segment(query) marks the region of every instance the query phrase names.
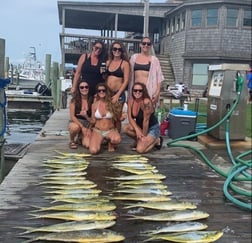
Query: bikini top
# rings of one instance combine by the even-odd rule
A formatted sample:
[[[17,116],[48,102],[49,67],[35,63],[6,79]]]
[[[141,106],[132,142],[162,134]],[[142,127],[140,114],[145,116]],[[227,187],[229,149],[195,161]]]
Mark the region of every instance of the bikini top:
[[[147,63],[149,64],[143,64],[135,63],[134,67],[134,71],[139,71],[137,70],[145,71],[149,71],[150,70],[150,66],[151,62]]]
[[[122,60],[119,67],[114,71],[110,71],[109,68],[109,67],[108,65],[107,74],[110,75],[115,76],[121,78],[123,77],[123,72],[121,67],[123,60]]]
[[[108,111],[105,116],[102,116],[99,110],[99,104],[101,103],[99,103],[94,115],[96,119],[103,119],[101,118],[111,119],[113,117],[112,113]]]

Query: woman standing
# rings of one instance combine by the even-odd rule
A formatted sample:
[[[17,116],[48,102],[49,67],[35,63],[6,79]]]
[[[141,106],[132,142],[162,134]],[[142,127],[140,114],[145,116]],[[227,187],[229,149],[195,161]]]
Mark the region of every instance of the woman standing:
[[[133,86],[135,82],[140,82],[146,85],[149,95],[154,106],[158,103],[161,85],[161,83],[164,79],[161,68],[160,63],[157,57],[153,56],[150,54],[152,46],[152,43],[150,38],[148,37],[144,37],[140,43],[141,53],[132,55],[130,59],[131,69],[131,80],[129,84],[129,97],[130,97],[132,89],[132,85]]]
[[[116,127],[116,121],[120,117],[121,107],[118,103],[112,104],[111,98],[110,91],[105,83],[99,83],[96,88],[97,94],[95,101],[92,105],[92,119],[91,121],[93,126],[92,131],[90,142],[89,150],[91,154],[97,154],[101,150],[101,146],[104,139],[108,139],[108,151],[114,151],[116,146],[121,142],[121,138],[119,133]]]
[[[98,83],[103,82],[104,82],[101,71],[102,62],[104,61],[104,57],[105,49],[104,44],[102,41],[98,40],[93,44],[91,53],[87,54],[87,53],[82,54],[79,59],[75,75],[74,74],[73,85],[71,91],[73,94],[77,89],[77,85],[78,81],[80,78],[84,80],[88,83],[89,87],[89,94],[93,97],[95,93],[95,88]]]
[[[139,153],[145,153],[150,151],[154,147],[161,150],[163,138],[159,137],[159,133],[160,129],[158,121],[154,114],[154,108],[146,87],[143,83],[135,82],[132,88],[132,96],[128,102],[128,116],[129,124],[125,125],[123,128],[124,133],[135,140],[135,142],[131,147]]]
[[[91,112],[92,98],[89,94],[89,88],[88,84],[85,80],[81,80],[78,84],[78,88],[75,93],[74,93],[69,105],[70,117],[69,129],[70,139],[69,147],[72,149],[76,149],[78,147],[77,142],[77,140],[81,138],[82,144],[83,146],[87,148],[89,147],[89,143],[91,132],[90,127],[89,129],[91,117]]]
[[[123,104],[125,103],[126,99],[125,91],[128,85],[129,79],[130,70],[130,66],[128,56],[126,50],[124,46],[121,42],[117,41],[116,41],[111,44],[109,51],[108,58],[108,59],[106,63],[106,75],[107,73],[106,83],[108,87],[112,93],[112,102],[114,103],[119,102],[123,109]],[[121,120],[120,118],[117,122],[117,127],[120,133],[121,127]]]

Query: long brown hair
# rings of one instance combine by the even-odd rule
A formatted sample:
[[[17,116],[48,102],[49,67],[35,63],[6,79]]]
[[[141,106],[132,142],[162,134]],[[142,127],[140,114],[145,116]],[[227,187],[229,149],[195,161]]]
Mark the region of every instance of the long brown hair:
[[[150,95],[149,97],[148,91],[145,84],[144,84],[140,82],[135,82],[132,87],[132,98],[135,99],[135,96],[133,94],[134,92],[133,91],[135,86],[138,85],[142,87],[143,91],[142,99],[147,98],[151,100]]]
[[[81,93],[79,87],[81,83],[85,82],[86,84],[88,83],[84,80],[79,80],[81,81],[78,81],[77,89],[76,90],[73,94],[72,99],[71,97],[71,102],[75,103],[75,109],[76,113],[79,113],[81,110],[81,103],[82,105],[81,98]],[[92,103],[93,101],[93,97],[89,95],[89,92],[87,98],[88,106],[88,110],[92,109],[91,108]]]
[[[105,101],[107,110],[113,114],[113,118],[111,118],[115,121],[119,119],[121,115],[121,112],[122,106],[119,102],[113,103],[112,102],[112,94],[106,83],[98,83],[96,86],[96,93],[98,93],[98,89],[101,87],[105,88]],[[96,99],[98,102],[100,98],[97,94]]]
[[[113,48],[115,44],[121,45],[120,46],[121,49],[122,47],[121,58],[121,59],[126,61],[129,62],[129,59],[127,51],[123,43],[119,41],[114,41],[110,46],[108,54],[108,58],[111,62],[112,61],[114,57],[113,52]]]

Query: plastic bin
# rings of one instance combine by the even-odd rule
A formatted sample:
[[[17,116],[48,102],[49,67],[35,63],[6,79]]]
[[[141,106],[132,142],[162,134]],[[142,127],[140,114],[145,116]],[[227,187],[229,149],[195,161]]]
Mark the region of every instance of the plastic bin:
[[[190,110],[172,109],[169,113],[168,118],[169,116],[169,123],[168,136],[173,139],[186,136],[191,134],[195,133],[196,121],[196,112]]]

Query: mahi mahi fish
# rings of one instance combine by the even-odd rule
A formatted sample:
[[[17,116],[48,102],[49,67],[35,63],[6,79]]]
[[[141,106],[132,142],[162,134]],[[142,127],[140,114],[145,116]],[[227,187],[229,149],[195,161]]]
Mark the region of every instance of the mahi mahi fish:
[[[57,190],[47,191],[44,193],[49,194],[55,194],[62,195],[77,194],[75,193],[82,194],[98,194],[102,192],[100,189],[63,189],[61,190]]]
[[[169,201],[167,202],[145,202],[133,204],[131,204],[125,207],[126,208],[131,208],[140,207],[152,209],[163,210],[180,210],[191,209],[195,209],[198,207],[194,204],[189,202],[183,202]]]
[[[112,200],[125,200],[142,201],[168,201],[172,199],[168,197],[163,195],[151,194],[142,194],[138,193],[140,194],[132,194],[120,195],[111,197]]]
[[[116,207],[117,206],[113,203],[111,202],[107,202],[92,200],[94,201],[87,201],[83,203],[70,203],[57,205],[53,206],[46,207],[42,207],[32,206],[38,209],[33,211],[33,212],[46,211],[89,211],[111,211],[115,209]]]
[[[124,171],[134,174],[139,175],[151,173],[158,173],[158,170],[154,169],[140,169],[128,167],[117,167],[118,170]]]
[[[209,214],[205,212],[197,210],[180,210],[182,211],[177,211],[167,212],[149,215],[143,216],[133,215],[132,214],[130,219],[139,219],[151,221],[190,221],[194,220],[203,219],[209,217]]]
[[[205,229],[208,227],[207,225],[200,222],[195,222],[189,221],[191,222],[186,222],[173,224],[159,228],[155,230],[150,230],[142,232],[144,234],[151,235],[163,233],[164,233],[183,232],[201,230]]]
[[[87,174],[87,172],[83,171],[79,172],[58,172],[45,174],[41,176],[42,178],[46,179],[52,177],[58,178],[59,177],[72,177],[83,176]]]
[[[159,179],[140,179],[142,180],[138,180],[124,181],[119,183],[118,186],[131,185],[137,185],[152,184],[162,184],[162,181]]]
[[[118,185],[118,188],[122,188],[127,189],[125,188],[138,189],[167,189],[168,187],[167,185],[163,184],[145,184],[133,185],[127,184],[129,185],[124,184],[126,185]]]
[[[96,221],[103,220],[112,220],[116,219],[116,214],[113,212],[88,212],[70,211],[61,211],[63,212],[52,213],[36,215],[37,214],[29,214],[35,218],[48,218],[53,219],[72,220],[78,221],[87,220],[98,220]]]
[[[166,177],[166,176],[161,174],[153,173],[147,173],[149,174],[135,175],[124,176],[114,177],[107,177],[105,178],[116,180],[127,180],[125,181],[137,180],[154,179],[160,179],[158,180],[165,179]]]
[[[27,243],[40,240],[55,241],[72,242],[87,243],[91,243],[93,242],[98,243],[117,242],[122,241],[126,238],[124,236],[114,231],[113,231],[106,229],[96,229],[98,230],[93,230],[79,231],[55,233],[45,234],[35,237],[32,238],[23,242],[23,243]]]
[[[193,231],[191,232],[173,233],[169,234],[165,234],[155,235],[148,239],[143,241],[163,240],[175,242],[186,243],[206,243],[213,242],[217,240],[222,237],[223,233],[224,232],[218,231]]]
[[[97,185],[95,184],[85,184],[79,183],[81,184],[69,185],[44,185],[43,188],[48,189],[62,190],[66,189],[64,190],[82,189],[89,189],[97,187]]]
[[[148,189],[149,188],[143,189],[139,189],[135,188],[137,189],[119,189],[112,192],[119,193],[134,193],[132,194],[137,193],[135,194],[142,193],[148,193],[160,195],[169,195],[173,194],[171,192],[164,189],[150,189],[152,188]]]
[[[66,153],[56,150],[54,151],[61,155],[68,158],[71,157],[78,157],[76,158],[85,157],[90,157],[91,155],[92,154],[82,153]]]
[[[44,166],[49,168],[56,169],[64,169],[66,166],[63,164],[44,164]],[[74,164],[70,166],[72,167],[70,168],[76,168],[84,170],[89,166],[85,164]]]
[[[73,221],[62,223],[55,224],[47,226],[35,227],[15,227],[18,228],[23,229],[27,231],[21,233],[20,235],[29,234],[29,233],[38,232],[67,232],[84,230],[101,229],[103,229],[108,228],[112,226],[117,222],[111,220],[107,221]]]

